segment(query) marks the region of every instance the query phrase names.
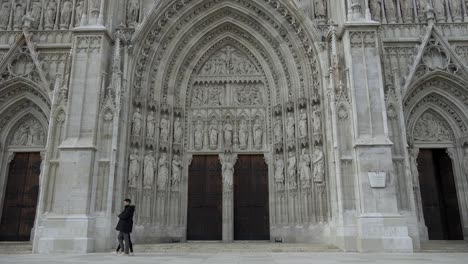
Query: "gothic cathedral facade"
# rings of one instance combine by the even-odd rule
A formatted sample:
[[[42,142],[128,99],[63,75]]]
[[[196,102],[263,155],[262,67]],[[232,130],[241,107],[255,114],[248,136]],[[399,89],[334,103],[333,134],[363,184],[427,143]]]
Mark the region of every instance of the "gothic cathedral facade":
[[[186,242],[192,240],[214,240],[228,242],[239,240],[262,240],[275,242],[332,244],[346,251],[375,252],[414,252],[425,241],[432,239],[468,239],[468,0],[0,0],[0,240],[31,240],[36,253],[105,251],[114,245],[116,217],[124,198],[131,198],[137,209],[133,234],[136,243]]]

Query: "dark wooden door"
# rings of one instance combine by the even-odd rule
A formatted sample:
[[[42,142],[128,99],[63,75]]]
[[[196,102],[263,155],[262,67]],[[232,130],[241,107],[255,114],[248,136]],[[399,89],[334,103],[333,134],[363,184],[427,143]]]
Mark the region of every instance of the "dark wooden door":
[[[222,240],[222,180],[221,165],[217,156],[194,156],[189,171],[188,204],[187,229],[187,240]]]
[[[14,158],[10,165],[6,190],[3,207],[2,217],[0,227],[0,240],[7,241],[26,241],[30,240],[30,236],[31,230],[34,224],[39,188],[39,179],[41,158],[39,153],[16,153]]]
[[[454,240],[463,239],[463,235],[457,197],[451,159],[447,154],[445,149],[421,149],[418,158],[418,168],[421,194],[424,217],[430,240]]]
[[[264,160],[263,155],[239,155],[238,160],[235,165],[234,184],[234,240],[270,240],[269,210],[268,179],[268,167]]]

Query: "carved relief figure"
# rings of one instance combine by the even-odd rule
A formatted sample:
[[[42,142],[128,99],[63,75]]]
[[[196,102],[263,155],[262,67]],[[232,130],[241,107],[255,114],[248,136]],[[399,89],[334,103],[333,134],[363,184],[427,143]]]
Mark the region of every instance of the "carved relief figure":
[[[445,13],[444,0],[434,0],[433,3],[434,12],[436,16],[437,21],[440,22],[444,22],[445,20]]]
[[[306,149],[303,149],[299,166],[300,166],[300,178],[303,187],[309,187],[310,183],[311,175],[311,171],[310,166],[311,162],[309,154],[308,154]]]
[[[46,9],[44,21],[45,25],[45,29],[52,29],[54,26],[56,17],[57,9],[57,4],[55,0],[52,0],[48,2]]]
[[[181,177],[182,171],[182,163],[178,155],[174,155],[172,163],[172,179],[171,184],[174,189],[177,189],[179,185]]]
[[[128,181],[129,187],[136,187],[137,183],[138,176],[139,172],[139,163],[138,150],[136,149],[135,148],[131,154],[130,153],[129,174],[129,179]]]
[[[13,136],[11,143],[12,145],[21,146],[40,146],[45,145],[45,138],[43,130],[41,126],[36,120],[30,120],[25,122],[18,127]]]
[[[140,112],[140,108],[136,108],[134,115],[133,113],[132,124],[132,135],[137,136],[139,136],[141,131],[142,120],[142,116]]]
[[[302,137],[306,137],[307,135],[307,114],[305,109],[301,109],[300,111],[299,118],[299,136]]]
[[[165,152],[161,152],[161,155],[158,162],[158,166],[159,170],[158,171],[158,175],[157,182],[158,190],[165,190],[166,188],[167,183],[169,175],[168,163],[167,159],[167,155]]]
[[[451,135],[450,130],[445,127],[445,124],[439,120],[435,116],[430,113],[424,113],[421,118],[417,122],[414,129],[414,139],[422,141],[451,141]]]
[[[468,177],[468,145],[465,145],[464,150],[463,168],[463,170],[466,176]]]
[[[26,5],[25,1],[23,0],[19,0],[15,2],[14,21],[14,29],[18,30],[19,29],[22,27],[23,21],[23,16],[25,15]]]
[[[455,22],[461,22],[462,14],[461,16],[462,11],[461,4],[460,0],[449,0],[451,14],[454,21]]]
[[[225,147],[230,147],[232,146],[233,136],[233,130],[234,130],[233,126],[229,120],[224,124],[224,139]]]
[[[39,1],[37,0],[31,3],[31,10],[30,15],[33,20],[31,24],[32,26],[32,28],[36,29],[39,27],[42,11],[42,3]]]
[[[166,114],[161,118],[160,125],[160,140],[163,141],[168,142],[169,140],[170,127],[169,120],[167,114]]]
[[[396,21],[396,11],[395,4],[394,0],[385,0],[385,8],[387,21],[390,23],[395,23]]]
[[[314,182],[320,183],[324,182],[324,168],[323,151],[319,148],[315,148],[313,154],[314,174]]]
[[[10,15],[11,5],[10,1],[6,1],[4,0],[1,5],[0,8],[0,30],[6,30],[7,26],[8,26],[9,20]]]
[[[400,0],[401,13],[403,21],[406,22],[412,22],[413,20],[413,1],[411,0]]]
[[[369,5],[370,11],[372,18],[372,20],[380,22],[381,20],[381,8],[382,0],[369,0]]]
[[[321,112],[318,105],[314,107],[313,116],[313,133],[316,134],[320,134],[322,133],[321,118]]]
[[[292,112],[289,112],[288,115],[287,120],[287,124],[286,131],[288,140],[289,139],[293,139],[295,136],[295,122],[294,117]]]
[[[241,149],[243,149],[247,148],[248,140],[248,128],[247,121],[243,118],[242,118],[239,125],[239,145]]]
[[[154,111],[150,111],[148,114],[147,119],[147,124],[146,129],[147,133],[146,134],[148,138],[152,138],[154,137],[155,129],[155,122]]]
[[[281,118],[280,116],[276,116],[275,120],[274,129],[274,134],[275,142],[282,142],[282,125]]]
[[[144,188],[152,188],[153,184],[155,168],[156,168],[156,163],[155,159],[153,155],[153,151],[148,151],[144,158]]]
[[[281,155],[277,154],[276,156],[275,165],[275,181],[278,186],[282,186],[282,185],[284,182],[284,163],[283,159]]]
[[[291,188],[295,188],[297,187],[296,176],[296,157],[294,152],[293,151],[289,151],[288,158],[288,165],[287,172],[288,170],[289,187]]]
[[[61,11],[60,20],[60,28],[63,29],[68,29],[71,19],[73,5],[72,1],[68,0],[67,0],[63,2]]]
[[[183,134],[182,126],[181,122],[180,117],[176,117],[176,118],[174,122],[174,143],[181,143]]]
[[[315,16],[318,20],[325,20],[326,16],[326,1],[324,0],[314,0],[314,4]]]
[[[207,61],[201,70],[200,74],[205,75],[223,75],[236,74],[240,75],[253,74],[257,73],[256,68],[250,60],[244,55],[231,46],[226,46],[220,50]]]
[[[255,122],[253,126],[254,146],[258,148],[260,148],[262,147],[263,131],[261,122],[260,118],[256,118],[258,119],[255,119]]]
[[[203,121],[198,119],[195,125],[194,138],[194,144],[196,149],[200,149],[203,148],[204,135],[203,131],[204,131]]]
[[[129,0],[127,6],[127,24],[129,28],[135,28],[138,22],[138,18],[140,6],[139,5],[139,0]]]
[[[75,12],[75,17],[74,26],[76,27],[80,26],[80,25],[82,14],[84,3],[84,2],[85,1],[81,0],[77,2],[77,4]]]
[[[216,120],[212,120],[209,126],[209,130],[208,128],[209,134],[209,142],[210,148],[217,148],[218,144],[218,124]]]

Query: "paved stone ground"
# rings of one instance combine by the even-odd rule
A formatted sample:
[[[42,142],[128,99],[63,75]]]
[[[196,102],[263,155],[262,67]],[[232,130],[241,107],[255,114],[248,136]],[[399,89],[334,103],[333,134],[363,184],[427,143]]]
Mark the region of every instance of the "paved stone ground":
[[[325,253],[246,253],[242,252],[238,253],[229,252],[225,253],[178,253],[171,252],[167,253],[138,253],[133,257],[121,257],[103,253],[91,254],[69,255],[39,255],[35,254],[23,255],[0,255],[0,263],[4,264],[29,263],[90,263],[113,264],[123,263],[127,264],[132,263],[171,264],[190,264],[194,263],[201,264],[296,264],[325,264],[344,263],[348,264],[357,263],[363,264],[368,263],[373,263],[384,264],[388,263],[421,264],[441,263],[445,264],[460,263],[467,264],[468,253],[426,253],[404,254],[369,254],[329,252]]]

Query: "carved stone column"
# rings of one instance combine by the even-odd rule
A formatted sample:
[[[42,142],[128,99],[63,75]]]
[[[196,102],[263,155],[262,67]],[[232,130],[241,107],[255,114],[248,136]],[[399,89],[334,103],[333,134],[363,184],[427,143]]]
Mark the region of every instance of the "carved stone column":
[[[228,153],[224,154],[220,154],[219,157],[222,167],[223,196],[222,205],[222,236],[223,242],[232,242],[234,239],[234,209],[233,188],[233,184],[234,166],[237,161],[237,154]]]

